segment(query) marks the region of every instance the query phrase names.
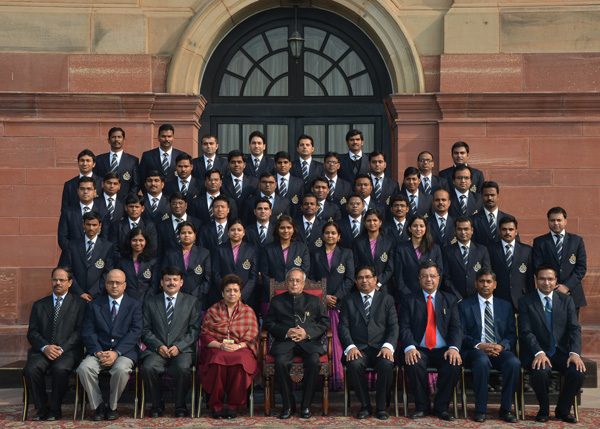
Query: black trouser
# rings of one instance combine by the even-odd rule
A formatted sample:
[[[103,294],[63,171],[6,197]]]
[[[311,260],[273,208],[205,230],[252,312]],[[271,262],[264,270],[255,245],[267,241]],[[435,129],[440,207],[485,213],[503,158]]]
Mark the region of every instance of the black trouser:
[[[190,386],[191,369],[192,361],[192,353],[182,353],[170,359],[166,359],[157,354],[151,354],[144,359],[141,371],[144,382],[150,390],[153,407],[160,407],[162,399],[162,391],[159,377],[165,372],[172,376],[175,388],[175,408],[186,408],[186,404],[185,399]]]
[[[282,395],[283,409],[295,409],[295,401],[292,392],[292,382],[290,374],[293,358],[297,356],[302,357],[304,367],[303,384],[302,409],[306,408],[310,408],[313,400],[316,381],[320,369],[319,354],[306,352],[300,345],[296,344],[295,347],[274,354],[275,364],[275,376],[279,385],[280,394]]]
[[[387,399],[392,385],[394,364],[392,360],[387,359],[382,356],[376,357],[380,350],[372,347],[369,347],[361,351],[362,356],[351,361],[343,360],[347,368],[347,372],[350,383],[354,389],[360,402],[363,407],[370,407],[370,401],[366,375],[365,371],[367,367],[374,368],[377,375],[376,390],[376,410],[387,410]]]
[[[40,410],[44,408],[48,405],[48,396],[46,390],[45,373],[48,369],[51,376],[51,381],[52,391],[49,405],[51,410],[59,412],[61,408],[62,401],[68,389],[69,376],[79,358],[68,352],[63,354],[54,360],[50,360],[44,354],[30,354],[23,372],[25,376],[27,385],[36,409]]]

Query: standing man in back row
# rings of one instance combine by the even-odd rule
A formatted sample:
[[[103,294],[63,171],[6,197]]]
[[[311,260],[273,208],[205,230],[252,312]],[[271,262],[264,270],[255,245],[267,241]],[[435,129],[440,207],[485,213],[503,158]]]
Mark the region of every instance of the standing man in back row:
[[[274,168],[274,160],[266,155],[266,140],[264,134],[259,131],[253,131],[249,137],[249,148],[250,154],[246,159],[246,165],[244,170],[244,174],[250,176],[258,178],[266,171],[271,172]]]
[[[124,199],[130,194],[138,195],[140,188],[139,165],[139,158],[124,152],[125,136],[125,132],[122,128],[114,127],[108,131],[108,142],[111,148],[110,152],[98,155],[94,169],[94,173],[100,177],[104,177],[105,174],[109,172],[118,173],[121,181],[121,187],[117,195],[119,199]]]
[[[140,169],[141,183],[145,182],[149,171],[154,170],[161,172],[164,177],[164,181],[173,179],[175,176],[175,161],[182,151],[173,148],[174,136],[174,127],[170,124],[164,124],[160,126],[158,133],[159,147],[143,153],[140,163]]]
[[[340,168],[338,172],[339,177],[353,184],[355,177],[359,174],[364,174],[369,173],[369,166],[368,157],[362,150],[364,143],[363,133],[359,130],[353,129],[346,134],[346,142],[349,152],[340,156]]]
[[[460,165],[468,165],[471,169],[472,174],[470,190],[475,193],[481,194],[481,188],[484,181],[483,173],[479,170],[472,167],[468,164],[470,149],[467,143],[459,141],[452,146],[451,152],[454,164],[454,165],[439,172],[440,177],[444,178],[450,186],[450,188],[455,188],[453,174],[454,168]]]

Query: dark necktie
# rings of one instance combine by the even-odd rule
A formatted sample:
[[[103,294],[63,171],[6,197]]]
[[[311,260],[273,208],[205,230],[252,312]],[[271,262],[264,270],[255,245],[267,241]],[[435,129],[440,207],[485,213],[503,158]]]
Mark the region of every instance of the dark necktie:
[[[184,220],[181,218],[177,218],[175,219],[176,223],[176,226],[174,232],[177,240],[180,245],[181,243],[179,235],[179,226]]]
[[[464,246],[460,246],[462,247],[462,257],[465,268],[468,266],[469,252],[469,251],[468,247]]]
[[[94,244],[92,240],[88,240],[88,246],[86,251],[86,255],[87,265],[89,266],[91,262],[93,252]]]
[[[509,244],[508,244],[504,247],[506,247],[506,261],[509,269],[511,268],[513,261],[513,255],[512,246]]]
[[[114,200],[112,197],[107,199],[108,203],[108,207],[109,215],[111,221],[113,220],[115,208],[114,205]]]
[[[310,222],[306,222],[306,226],[305,231],[307,241],[311,239],[310,238],[312,231],[312,223]]]
[[[432,300],[432,296],[428,294],[427,307],[427,321],[425,339],[425,344],[430,350],[434,348],[437,342],[436,337],[436,327],[434,306]]]
[[[424,190],[427,194],[431,195],[431,190],[430,181],[428,177],[426,177],[423,179],[424,185]]]
[[[280,182],[279,191],[280,196],[282,197],[286,197],[288,190],[286,183],[285,178],[282,178]]]
[[[368,322],[370,318],[370,314],[371,302],[370,296],[366,295],[364,299],[364,309],[367,320]]]
[[[154,197],[152,199],[151,210],[154,215],[157,212],[158,204],[159,199]]]
[[[136,222],[131,222],[131,229],[133,229],[137,227],[138,225],[138,223]]]
[[[493,213],[490,213],[489,216],[489,226],[492,238],[495,240],[497,235],[497,228],[496,226],[495,217]]]
[[[360,162],[361,158],[356,155],[353,155],[353,163],[352,161],[353,167],[353,172],[355,176],[357,174],[359,170]]]
[[[460,198],[460,205],[462,214],[465,216],[467,215],[467,208],[466,197],[465,195],[461,195]]]
[[[318,203],[318,208],[316,214],[317,218],[322,219],[323,217],[323,207],[325,202],[323,201],[320,203]]]
[[[415,216],[417,212],[416,197],[415,195],[410,195],[410,214],[413,216]]]
[[[260,162],[257,157],[256,159],[255,157],[254,162],[254,169],[256,174],[258,175],[258,173]]]
[[[117,153],[113,154],[112,159],[110,165],[110,172],[116,172],[116,171],[118,167],[117,158]]]
[[[330,180],[329,183],[329,191],[328,196],[330,200],[333,200],[333,198],[335,191],[335,182],[334,180]]]
[[[308,182],[309,170],[308,163],[307,161],[303,161],[302,164],[302,177],[305,184]]]
[[[167,175],[169,167],[169,158],[168,153],[164,153],[163,155],[162,166],[163,172],[165,176]]]
[[[440,218],[440,223],[439,225],[440,233],[442,240],[442,242],[445,238],[445,231],[446,227],[445,220],[444,218]]]
[[[53,323],[51,338],[50,344],[54,344],[56,338],[57,321],[61,307],[61,303],[63,299],[63,297],[58,297],[56,301],[56,304],[54,308]]]
[[[187,180],[181,180],[181,192],[182,194],[187,196],[188,190],[188,185]]]
[[[375,178],[375,186],[374,191],[375,193],[375,197],[378,202],[381,202],[382,190],[381,182],[381,178]]]
[[[209,210],[209,216],[211,221],[214,221],[213,206],[214,198],[216,197],[210,196],[208,201],[209,203],[209,207],[208,212]]]
[[[223,240],[224,232],[223,227],[220,223],[217,227],[217,242],[219,245],[222,244]]]
[[[213,167],[213,160],[211,159],[207,159],[207,163],[206,168],[207,171],[212,169]]]
[[[401,237],[402,235],[404,226],[403,223],[398,223],[397,228],[398,232],[398,236]]]
[[[486,307],[484,317],[485,315],[485,339],[487,343],[495,343],[496,341],[495,337],[494,322],[492,313],[491,308],[491,304],[487,299],[485,302]]]
[[[563,251],[563,235],[561,234],[555,234],[556,242],[555,244],[558,258],[560,263],[562,261]]]
[[[236,195],[236,199],[238,199],[239,200],[242,194],[241,180],[240,182],[240,180],[236,178],[234,182],[235,182],[234,186],[234,190]]]
[[[262,245],[265,242],[266,238],[266,227],[264,226],[260,226],[260,241]]]
[[[167,297],[168,302],[166,310],[166,314],[168,325],[170,326],[172,322],[173,316],[173,310],[174,312],[173,303],[173,297]]]
[[[114,324],[117,316],[117,302],[118,301],[114,300],[112,302],[111,316],[111,320],[112,324]]]
[[[356,219],[352,221],[352,232],[353,238],[356,238],[358,236],[359,232],[358,222]]]
[[[550,297],[546,296],[545,299],[546,304],[544,306],[544,311],[547,321],[550,333],[550,349],[548,353],[548,357],[552,357],[555,353],[556,349],[554,336],[553,332],[552,317],[553,317],[552,312],[552,302]]]

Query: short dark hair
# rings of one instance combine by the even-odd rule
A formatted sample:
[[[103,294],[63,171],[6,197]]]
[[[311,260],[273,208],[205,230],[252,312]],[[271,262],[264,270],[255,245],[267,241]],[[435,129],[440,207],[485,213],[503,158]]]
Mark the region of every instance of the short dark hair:
[[[277,220],[275,226],[273,230],[273,237],[275,242],[280,242],[279,231],[278,231],[281,224],[285,221],[291,224],[293,229],[293,233],[290,241],[296,241],[298,234],[298,229],[296,224],[291,216],[286,214],[282,214]]]
[[[125,199],[125,206],[132,204],[138,204],[138,203],[143,206],[145,201],[143,196],[141,195],[133,194],[129,194]]]
[[[335,221],[331,220],[329,221],[327,221],[323,226],[321,231],[323,235],[324,233],[326,228],[331,226],[335,227],[336,230],[339,235],[341,235],[341,229],[340,227]]]
[[[108,134],[108,138],[110,138],[111,137],[113,133],[118,132],[120,131],[122,134],[124,139],[125,137],[125,132],[122,128],[118,127],[113,127],[109,129]]]
[[[467,153],[471,152],[470,151],[469,145],[466,142],[460,141],[454,143],[451,149],[451,153],[453,153],[455,148],[461,148],[461,147],[465,148]]]
[[[227,229],[229,232],[229,229],[233,226],[237,224],[241,225],[244,229],[245,230],[246,228],[244,222],[239,218],[237,217],[227,222]]]
[[[167,266],[161,270],[161,279],[162,279],[166,276],[174,276],[172,275],[178,276],[182,278],[184,273],[183,272],[180,268],[176,266],[170,265],[171,266]]]
[[[359,193],[354,192],[350,193],[346,200],[348,202],[353,198],[359,198],[363,203],[364,205],[364,200],[361,198],[363,197],[358,194]]]
[[[187,226],[191,228],[195,235],[196,234],[197,236],[197,230],[196,226],[193,222],[189,221],[183,221],[185,222],[181,222],[177,227],[177,232],[178,236],[179,234],[183,228],[183,227]]]
[[[481,189],[482,193],[484,189],[489,188],[495,188],[498,194],[500,193],[498,183],[494,181],[484,181],[484,182],[481,187]]]
[[[83,176],[78,179],[77,184],[78,185],[77,188],[83,183],[93,183],[95,188],[96,181],[91,177],[89,176]]]
[[[554,272],[555,277],[557,277],[557,271],[555,267],[552,264],[548,263],[542,263],[536,267],[535,271],[535,275],[536,277],[538,276],[540,271],[545,270],[550,270]]]
[[[477,280],[484,275],[491,275],[494,281],[496,281],[496,274],[493,270],[492,268],[488,268],[486,267],[487,268],[482,268],[477,272],[476,276],[476,280]]]
[[[150,170],[147,172],[146,179],[147,179],[150,177],[159,177],[162,182],[164,182],[164,175],[157,170]]]
[[[417,157],[417,162],[420,159],[423,154],[429,154],[432,158],[433,161],[434,159],[434,155],[429,151],[423,151],[419,153]]]
[[[550,215],[557,214],[562,214],[566,220],[567,216],[567,213],[563,207],[558,206],[550,209],[547,213],[547,217],[549,220],[550,216]]]
[[[239,286],[240,290],[240,292],[243,288],[243,281],[241,277],[236,274],[227,274],[221,279],[220,286],[221,291],[223,292],[226,286],[231,284],[235,284]]]
[[[267,170],[260,174],[259,178],[259,182],[264,178],[272,177],[276,177],[274,172],[272,171]]]
[[[274,161],[276,162],[281,158],[287,159],[287,160],[291,162],[291,157],[289,153],[285,151],[280,151],[276,153],[274,157]]]
[[[473,222],[471,218],[467,216],[458,216],[460,217],[456,218],[454,224],[456,229],[457,224],[460,223],[465,222],[469,222],[472,228],[474,227]]]
[[[322,182],[326,184],[329,189],[329,180],[322,176],[318,176],[312,181],[311,186],[311,190],[317,182]]]
[[[264,197],[259,197],[255,200],[254,205],[254,209],[256,209],[257,208],[259,203],[266,203],[268,204],[270,209],[272,209],[270,200],[268,198]]]
[[[407,178],[409,176],[415,175],[418,177],[420,177],[420,173],[418,169],[415,167],[409,166],[411,167],[407,167],[404,171],[403,178]]]
[[[361,179],[368,179],[371,184],[372,184],[371,176],[367,173],[360,173],[356,175],[353,183],[353,187],[355,187],[358,180]]]
[[[395,202],[401,201],[406,203],[408,207],[409,203],[410,204],[408,196],[404,193],[399,193],[391,196],[389,204],[390,209],[391,208]]]
[[[419,275],[424,270],[431,268],[436,268],[437,274],[440,275],[440,268],[438,264],[434,261],[430,259],[424,261],[419,264]]]
[[[365,140],[364,139],[362,131],[356,129],[352,129],[346,133],[345,140],[347,142],[349,141],[351,137],[353,137],[357,135],[361,137],[360,138],[361,140]]]
[[[232,159],[236,157],[241,157],[244,161],[244,153],[239,150],[231,150],[228,154],[227,159],[229,164],[229,161],[230,163]]]
[[[212,175],[217,174],[218,174],[220,179],[222,180],[223,179],[222,175],[220,171],[213,167],[207,171],[206,171],[204,179],[206,180],[207,179],[211,177]]]
[[[368,157],[369,161],[370,161],[377,156],[382,156],[384,160],[385,163],[386,161],[386,157],[384,153],[380,151],[375,150],[371,152]]]
[[[460,164],[455,167],[454,168],[452,174],[452,179],[455,180],[457,172],[460,171],[468,170],[470,174],[471,180],[473,177],[472,171],[471,167],[464,164]]]
[[[201,139],[200,137],[200,142],[201,142],[206,139],[212,139],[214,138],[217,145],[219,144],[218,141],[218,137],[217,139],[216,135],[209,133],[202,135]]]
[[[518,222],[516,218],[513,216],[511,215],[507,215],[505,216],[499,220],[499,227],[500,227],[505,224],[509,223],[513,223],[515,224],[515,228],[518,228]]]
[[[250,143],[254,137],[259,137],[263,142],[266,146],[266,139],[264,134],[260,131],[256,130],[257,131],[253,131],[249,136],[248,142]]]
[[[69,280],[73,280],[73,273],[71,269],[71,268],[64,266],[58,266],[54,268],[51,273],[51,276],[52,278],[57,270],[62,270],[66,272],[67,274],[67,279]]]
[[[222,194],[220,194],[220,195],[214,198],[213,201],[213,207],[215,203],[221,201],[226,203],[229,208],[230,206],[230,202],[229,198]]]
[[[104,182],[111,179],[117,179],[121,184],[120,175],[116,172],[108,172],[104,174],[103,178],[103,182]]]
[[[339,162],[340,157],[339,153],[338,153],[334,151],[330,151],[326,153],[324,159],[325,160],[331,157],[333,157],[337,159]]]
[[[179,191],[174,191],[169,197],[169,203],[170,203],[175,200],[182,200],[187,203],[187,198],[184,194]]]
[[[169,124],[164,124],[159,127],[158,134],[160,135],[162,131],[171,131],[174,133],[175,130],[174,129],[173,125]]]
[[[92,158],[95,163],[96,161],[96,157],[94,153],[90,150],[88,149],[84,149],[78,154],[77,159],[79,161],[81,157],[86,156],[88,156]]]
[[[302,198],[302,204],[306,198],[313,198],[318,202],[317,196],[312,193],[306,193]]]
[[[100,224],[101,222],[102,224],[102,219],[100,215],[97,211],[92,211],[85,213],[83,216],[83,222],[93,220],[98,220]]]
[[[193,160],[192,156],[184,152],[182,152],[176,157],[175,164],[176,164],[183,160],[188,160],[191,164],[193,161]]]
[[[371,275],[376,276],[376,271],[374,266],[369,264],[362,264],[358,266],[357,266],[355,270],[355,278],[357,278],[360,271],[367,270],[371,271]]]
[[[311,145],[314,149],[314,141],[312,137],[306,134],[302,134],[298,137],[297,142],[297,147],[299,144],[301,139],[302,140],[306,139],[310,140]]]

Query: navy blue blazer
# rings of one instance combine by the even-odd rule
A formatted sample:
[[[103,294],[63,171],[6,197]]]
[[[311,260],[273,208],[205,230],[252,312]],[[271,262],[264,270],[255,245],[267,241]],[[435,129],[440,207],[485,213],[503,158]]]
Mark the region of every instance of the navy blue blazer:
[[[348,214],[342,216],[342,218],[337,222],[340,227],[341,231],[341,239],[339,244],[343,247],[348,249],[352,249],[353,244],[354,240],[352,233],[352,227]],[[359,236],[364,230],[364,223],[361,218]]]
[[[193,165],[192,176],[202,183],[204,183],[205,176],[206,172],[206,166],[203,155],[201,155],[193,160]],[[228,163],[226,158],[221,157],[217,154],[213,163],[213,169],[215,169],[221,173],[224,177],[229,172]]]
[[[418,278],[419,274],[419,267],[420,263],[427,260],[431,260],[437,263],[440,269],[441,274],[443,275],[444,269],[443,260],[440,247],[436,245],[427,253],[421,256],[420,261],[417,257],[415,250],[411,241],[399,244],[396,250],[394,266],[395,270],[394,276],[396,284],[395,298],[397,303],[401,301],[403,295],[407,295],[411,293],[420,291],[421,289]]]
[[[267,245],[263,248],[260,258],[260,271],[264,287],[263,286],[262,302],[269,302],[269,297],[270,279],[273,278],[277,282],[284,282],[286,274],[290,269],[295,267],[300,268],[308,275],[310,272],[310,256],[309,251],[305,244],[297,241],[292,241],[289,247],[287,262],[284,258],[283,251],[279,242],[274,242]]]
[[[414,292],[404,296],[402,301],[400,315],[400,338],[403,349],[409,346],[419,347],[425,334],[427,323],[427,305],[423,290],[420,288]],[[463,337],[463,332],[459,315],[457,299],[453,295],[443,292],[438,289],[436,293],[435,302],[435,318],[436,326],[447,347],[455,347],[459,350],[461,349]]]
[[[114,324],[111,320],[111,306],[107,295],[88,303],[86,310],[82,330],[82,338],[88,355],[93,355],[100,351],[116,351],[122,356],[129,358],[135,363],[139,356],[139,348],[137,344],[141,336],[143,325],[142,303],[124,294]]]
[[[327,295],[335,295],[338,299],[335,309],[340,309],[342,301],[350,292],[354,284],[354,274],[355,268],[353,255],[351,250],[336,246],[334,252],[332,260],[331,269],[329,267],[325,247],[324,245],[311,253],[310,273],[309,278],[315,281],[319,281],[323,278],[326,278],[327,284]]]
[[[274,162],[273,158],[269,157],[264,153],[262,160],[259,164],[258,172],[255,171],[253,160],[251,155],[246,156],[245,160],[246,166],[244,170],[244,174],[249,176],[259,178],[262,173],[266,171],[274,171]]]
[[[258,229],[256,220],[247,225],[245,233],[244,241],[250,244],[258,249],[262,249],[266,245],[273,242],[273,234],[275,223],[270,221],[266,233],[266,237],[264,243],[261,243],[260,239],[260,235]]]
[[[186,195],[186,199],[188,202],[197,197],[200,193],[204,191],[204,187],[203,182],[198,181],[195,177],[191,176],[188,179],[188,189]],[[180,192],[180,185],[179,178],[176,176],[170,180],[165,183],[163,190],[163,194],[168,197],[175,192]]]
[[[199,219],[202,224],[207,224],[213,222],[210,217],[207,199],[206,192],[203,192],[195,198],[188,202],[188,206],[187,213],[194,217]],[[229,212],[228,219],[232,219],[238,217],[237,205],[234,199],[228,196],[229,204]],[[224,194],[219,194],[224,196]]]
[[[210,289],[210,284],[212,280],[212,266],[210,253],[207,249],[192,245],[188,268],[186,270],[182,249],[171,249],[166,251],[161,267],[172,266],[177,266],[184,272],[183,279],[183,285],[180,291],[193,296],[204,302],[203,309],[209,308],[204,301]]]
[[[340,207],[336,204],[326,199],[323,202],[323,211],[320,218],[327,222],[331,220],[337,221],[342,218]]]
[[[407,224],[408,226],[408,220],[405,221],[404,227],[401,234],[398,233],[398,229],[392,215],[388,219],[383,225],[383,229],[387,236],[392,237],[396,241],[396,245],[399,245],[400,243],[409,241],[408,229]]]
[[[311,192],[312,183],[317,177],[324,176],[325,172],[323,167],[323,163],[319,162],[312,158],[310,163],[308,176],[307,180],[304,184],[305,193]],[[301,165],[302,159],[299,159],[292,162],[292,166],[290,172],[291,175],[300,179],[304,181],[302,173],[302,169]]]
[[[79,175],[65,182],[63,189],[61,207],[61,212],[67,208],[79,203],[79,197],[77,191],[79,178]],[[94,179],[96,186],[96,193],[99,194],[102,192],[102,177],[92,173],[92,178]]]
[[[436,191],[442,189],[450,192],[450,188],[447,181],[443,178],[438,176],[432,175],[430,186],[431,190],[430,189],[430,194],[432,198]],[[425,193],[425,187],[424,189],[423,178],[419,186],[419,193]],[[402,185],[402,191],[406,190],[405,189],[404,185]]]
[[[460,317],[464,336],[462,344],[463,351],[473,350],[477,344],[481,343],[481,335],[483,327],[478,296],[477,294],[458,303]],[[517,340],[515,316],[511,304],[508,302],[499,298],[493,298],[493,305],[494,332],[496,343],[510,351],[515,349]]]
[[[432,210],[427,219],[430,232],[436,244],[441,247],[450,246],[456,242],[455,233],[455,218],[448,213],[446,224],[444,237],[443,239],[440,231],[438,222],[433,210]]]
[[[466,216],[472,216],[479,212],[483,211],[483,203],[480,195],[473,192],[469,190],[467,201],[467,212]],[[449,210],[449,214],[455,218],[457,218],[463,215],[461,208],[460,203],[455,192],[451,190],[450,194],[450,198],[451,204]]]
[[[132,194],[137,195],[140,190],[139,158],[123,152],[121,156],[121,159],[116,171],[119,175],[121,184],[121,188],[117,194],[119,199],[124,199],[127,195]],[[93,170],[99,177],[103,178],[106,173],[110,172],[110,152],[108,153],[101,154],[96,157],[96,165]]]
[[[417,210],[416,214],[423,216],[428,216],[432,209],[433,197],[423,192],[419,192],[418,196],[417,205]],[[410,202],[409,204],[409,212],[407,216],[408,218],[415,214],[410,212]],[[410,193],[405,192],[409,200],[410,201]]]
[[[230,241],[218,246],[213,254],[213,285],[212,289],[213,293],[208,295],[212,295],[212,301],[209,296],[209,306],[217,302],[222,298],[220,286],[221,279],[228,274],[236,274],[241,277],[243,281],[242,298],[246,305],[253,306],[254,291],[258,280],[259,256],[257,248],[245,242],[241,243],[236,263],[234,260],[232,247]]]
[[[123,200],[118,198],[118,193],[113,204],[115,209],[113,214],[113,218],[111,221],[109,211],[106,202],[105,197],[103,192],[98,195],[94,200],[94,206],[103,207],[102,212],[107,212],[103,217],[102,228],[102,232],[105,238],[108,238],[112,224],[121,220],[127,215],[125,211],[124,202]]]
[[[140,164],[140,185],[145,183],[148,171],[155,170],[163,174],[162,162],[159,148],[157,148],[143,152]],[[171,159],[167,174],[165,178],[165,182],[175,177],[176,158],[183,152],[180,150],[172,148]]]
[[[71,287],[71,291],[80,297],[84,292],[95,298],[106,294],[105,283],[106,277],[109,271],[113,269],[114,265],[114,251],[112,243],[99,237],[98,237],[92,252],[92,257],[90,265],[88,266],[86,254],[86,244],[87,238],[82,238],[70,241],[67,247],[62,253],[58,265],[71,268],[73,272],[73,283]]]
[[[373,256],[369,239],[367,232],[365,231],[356,238],[353,243],[352,250],[354,257],[354,264],[356,268],[362,265],[370,265],[375,267],[378,282],[381,286],[380,290],[394,296],[392,279],[394,274],[394,256],[396,245],[395,240],[381,233],[377,239],[375,250],[375,258]]]
[[[517,310],[519,300],[522,296],[526,295],[535,290],[533,278],[534,270],[532,255],[532,247],[528,245],[514,241],[513,262],[510,270],[507,264],[502,242],[492,244],[488,249],[491,266],[497,277],[497,287],[493,295],[512,303],[513,309]]]
[[[219,245],[218,242],[217,227],[215,222],[211,222],[204,225],[199,229],[198,236],[198,244],[203,247],[209,250],[213,255]],[[229,243],[229,237],[227,231],[227,227],[225,227],[223,236],[222,243]]]
[[[481,268],[491,268],[489,254],[487,248],[477,244],[471,240],[468,256],[468,263],[465,267],[462,256],[462,251],[458,242],[452,245],[442,248],[442,254],[444,263],[443,282],[443,288],[446,292],[455,294],[458,299],[461,300],[476,295],[475,281],[477,273]]]
[[[180,249],[181,245],[178,239],[178,235],[173,227],[173,222],[170,215],[168,218],[158,222],[156,227],[158,238],[157,254],[162,257],[168,249]],[[192,216],[188,215],[186,220],[191,222],[195,225],[197,232],[197,243],[202,223],[200,220]]]
[[[303,180],[293,176],[290,174],[288,183],[288,187],[286,195],[284,198],[290,200],[291,204],[289,208],[290,212],[290,215],[294,217],[300,210],[300,207],[302,203],[302,199],[305,193]],[[279,192],[279,182],[278,180],[276,189],[275,194],[281,196]]]
[[[344,206],[348,197],[353,191],[353,183],[344,180],[338,176],[333,194],[326,199],[340,206]]]
[[[136,274],[134,263],[132,259],[124,258],[118,258],[114,267],[121,270],[125,273],[126,277],[127,286],[125,290],[125,294],[143,303],[149,297],[158,293],[160,281],[160,266],[156,257],[148,261],[141,261],[139,272]]]
[[[242,180],[242,189],[240,198],[237,198],[234,182],[231,174],[227,174],[223,179],[221,190],[223,194],[235,200],[238,209],[238,213],[244,213],[244,204],[250,197],[258,192],[258,178],[244,174]]]
[[[473,221],[474,233],[472,239],[477,243],[487,247],[494,243],[498,242],[501,240],[499,228],[499,224],[500,220],[509,215],[501,211],[498,211],[498,215],[496,221],[497,228],[496,239],[493,238],[489,225],[489,221],[484,210],[482,210],[470,217]],[[516,240],[520,241],[518,234]]]
[[[285,214],[292,214],[291,206],[292,204],[289,199],[283,198],[276,194],[273,194],[274,200],[272,207],[272,215],[269,222],[276,222],[280,215]],[[244,212],[241,216],[247,226],[256,222],[256,217],[254,213],[254,206],[256,199],[262,196],[260,191],[256,195],[247,200],[247,201],[244,205]]]
[[[84,237],[83,222],[83,217],[79,201],[76,204],[62,211],[59,219],[57,235],[58,244],[63,252],[67,247],[69,242]],[[105,206],[101,204],[98,204],[95,199],[91,210],[99,213],[103,224],[104,225],[108,212]],[[103,227],[100,234],[101,235],[108,230]]]
[[[533,246],[533,266],[536,267],[543,263],[548,263],[554,266],[557,272],[558,280],[558,284],[563,284],[569,289],[570,295],[573,299],[576,309],[587,305],[584,291],[581,282],[585,275],[587,270],[587,256],[583,239],[579,236],[574,234],[566,233],[563,239],[563,259],[559,261],[552,233],[548,233],[534,239]]]
[[[398,182],[386,176],[384,178],[382,185],[382,193],[380,199],[377,201],[386,205],[389,206],[389,201],[391,197],[396,194],[400,193],[400,188]],[[374,192],[375,184],[375,180],[371,177],[373,185],[373,191],[371,195],[372,198],[375,198],[375,190]]]
[[[312,220],[312,228],[310,237],[310,241],[306,236],[306,232],[302,213],[301,212],[294,218],[298,231],[297,241],[304,243],[309,249],[311,253],[323,245],[322,236],[322,229],[326,222],[325,220],[321,220],[316,217]]]
[[[144,194],[144,205],[145,209],[142,214],[142,217],[147,221],[152,222],[156,224],[166,217],[170,217],[171,213],[170,205],[168,199],[163,192],[159,200],[157,209],[156,213],[152,214],[152,197],[148,194]]]
[[[340,168],[338,171],[338,176],[345,180],[349,182],[353,185],[354,183],[355,175],[353,171],[353,163],[350,157],[348,152],[347,152],[339,156]],[[370,173],[369,162],[369,155],[363,151],[362,156],[360,160],[360,165],[359,170],[357,174],[366,173]]]
[[[472,181],[471,191],[476,193],[481,194],[482,190],[481,187],[485,180],[482,171],[472,167],[473,166],[469,166],[472,172]],[[450,167],[440,171],[439,176],[447,181],[450,189],[449,192],[454,189],[453,181],[452,176],[455,166]]]
[[[131,230],[128,217],[125,218],[117,222],[112,222],[108,238],[108,240],[113,243],[115,251],[115,260],[119,255],[127,235]],[[158,238],[156,226],[154,223],[146,219],[142,215],[138,220],[138,226],[147,232],[152,242],[151,245],[155,252],[157,251],[158,242]]]

